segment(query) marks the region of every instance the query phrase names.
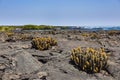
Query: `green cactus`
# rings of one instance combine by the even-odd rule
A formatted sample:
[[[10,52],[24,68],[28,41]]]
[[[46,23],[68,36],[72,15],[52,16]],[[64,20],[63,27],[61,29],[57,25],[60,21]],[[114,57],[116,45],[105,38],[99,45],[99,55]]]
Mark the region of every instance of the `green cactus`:
[[[101,71],[99,70],[105,69],[107,67],[107,63],[108,57],[104,51],[104,49],[103,48],[99,49],[87,48],[81,48],[80,47],[72,49],[71,54],[71,60],[75,62],[74,63],[82,70],[90,73],[96,73]]]
[[[54,39],[50,37],[42,37],[40,38],[34,38],[31,43],[32,43],[32,47],[39,50],[47,50],[53,46],[56,46],[57,45],[57,41]]]

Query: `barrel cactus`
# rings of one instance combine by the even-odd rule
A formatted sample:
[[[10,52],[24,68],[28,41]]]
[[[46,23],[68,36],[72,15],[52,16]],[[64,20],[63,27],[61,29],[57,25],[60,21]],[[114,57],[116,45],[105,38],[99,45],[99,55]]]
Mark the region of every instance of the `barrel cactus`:
[[[82,48],[78,47],[71,50],[71,59],[76,65],[79,69],[85,71],[89,73],[96,73],[101,71],[99,70],[106,69],[107,65],[108,56],[106,54],[103,48],[98,49],[88,48]]]
[[[30,43],[32,43],[32,47],[39,50],[47,50],[53,46],[56,46],[57,45],[57,41],[54,39],[50,37],[36,37],[38,38],[33,38],[32,42]]]

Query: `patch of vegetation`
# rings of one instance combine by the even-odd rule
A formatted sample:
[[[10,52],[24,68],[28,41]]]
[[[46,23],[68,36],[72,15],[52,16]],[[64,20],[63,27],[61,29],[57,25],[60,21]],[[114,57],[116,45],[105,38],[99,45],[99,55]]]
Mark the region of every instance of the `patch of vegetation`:
[[[98,34],[93,32],[91,33],[92,32],[87,33],[89,32],[85,32],[81,34],[83,37],[88,37],[92,39],[100,39],[101,38],[100,34]]]
[[[15,34],[15,39],[18,40],[26,41],[27,40],[32,40],[32,36],[26,33],[23,34],[19,33],[17,34]]]
[[[108,30],[108,35],[112,36],[115,35],[120,35],[120,31],[116,30],[110,30],[109,32]]]
[[[6,31],[5,34],[6,35],[9,37],[13,36],[14,34],[14,32],[8,31]]]
[[[34,38],[31,43],[32,43],[32,47],[34,48],[42,51],[43,50],[47,50],[51,48],[52,46],[56,46],[57,45],[57,41],[54,39],[50,37],[42,37],[38,38]]]
[[[73,49],[72,48],[71,55],[71,59],[79,69],[87,72],[88,73],[95,73],[99,72],[103,69],[106,69],[107,67],[107,63],[108,57],[105,52],[103,48],[99,49],[87,48],[82,48],[78,47]]]
[[[19,41],[23,41],[32,40],[33,38],[33,36],[28,33],[18,33],[10,31],[1,32],[5,35],[2,36],[5,36],[6,34],[7,40],[5,41],[12,42],[15,41],[13,42]]]
[[[25,25],[22,27],[20,27],[24,30],[40,30],[53,29],[54,27],[55,26],[51,26],[39,25]]]
[[[0,31],[11,31],[16,29],[19,28],[22,30],[46,30],[59,28],[62,29],[67,29],[69,27],[61,26],[56,26],[42,25],[24,25],[22,26],[0,26]]]
[[[84,37],[89,37],[91,35],[89,34],[84,32],[85,33],[80,34]]]
[[[5,31],[10,31],[15,29],[15,27],[11,26],[0,26],[0,31],[4,32]]]

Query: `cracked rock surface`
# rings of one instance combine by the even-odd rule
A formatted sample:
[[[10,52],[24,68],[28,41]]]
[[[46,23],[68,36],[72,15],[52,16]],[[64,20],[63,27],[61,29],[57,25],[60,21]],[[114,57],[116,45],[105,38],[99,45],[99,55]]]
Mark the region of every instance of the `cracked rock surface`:
[[[16,38],[14,39],[15,41],[11,40],[14,38],[10,37],[10,38],[5,35],[2,33],[0,33],[0,76],[0,80],[119,80],[120,78],[120,35],[108,35],[107,32],[104,32],[104,35],[98,32],[97,33],[100,37],[99,39],[97,36],[97,38],[81,36],[82,32],[80,31],[55,31],[54,34],[50,34],[50,31],[40,32],[41,31],[35,32],[38,34],[34,34],[34,32],[30,32],[28,31],[27,33],[23,31],[22,33],[26,34],[33,37],[31,37],[25,40],[21,40]],[[109,56],[109,60],[108,63],[109,65],[106,71],[102,70],[100,73],[90,74],[86,73],[86,72],[79,70],[71,63],[70,58],[70,51],[73,47],[74,48],[79,46],[84,47],[89,47],[98,48],[103,47],[106,49],[105,50]],[[39,37],[46,36],[50,36],[56,39],[57,39],[58,45],[59,46],[55,46],[48,50],[42,51],[41,51],[31,48],[31,38],[36,36]],[[6,41],[7,38],[7,40],[9,39],[9,41]],[[86,32],[89,33],[91,32]]]

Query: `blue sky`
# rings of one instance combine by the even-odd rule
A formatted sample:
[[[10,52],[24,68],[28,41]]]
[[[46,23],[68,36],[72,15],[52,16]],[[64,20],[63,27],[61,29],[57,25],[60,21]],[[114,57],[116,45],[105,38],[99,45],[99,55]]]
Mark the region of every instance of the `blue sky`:
[[[54,25],[61,25],[78,26],[119,26],[120,24],[120,0],[0,0],[0,25],[11,25],[16,24],[14,25],[30,24]]]

